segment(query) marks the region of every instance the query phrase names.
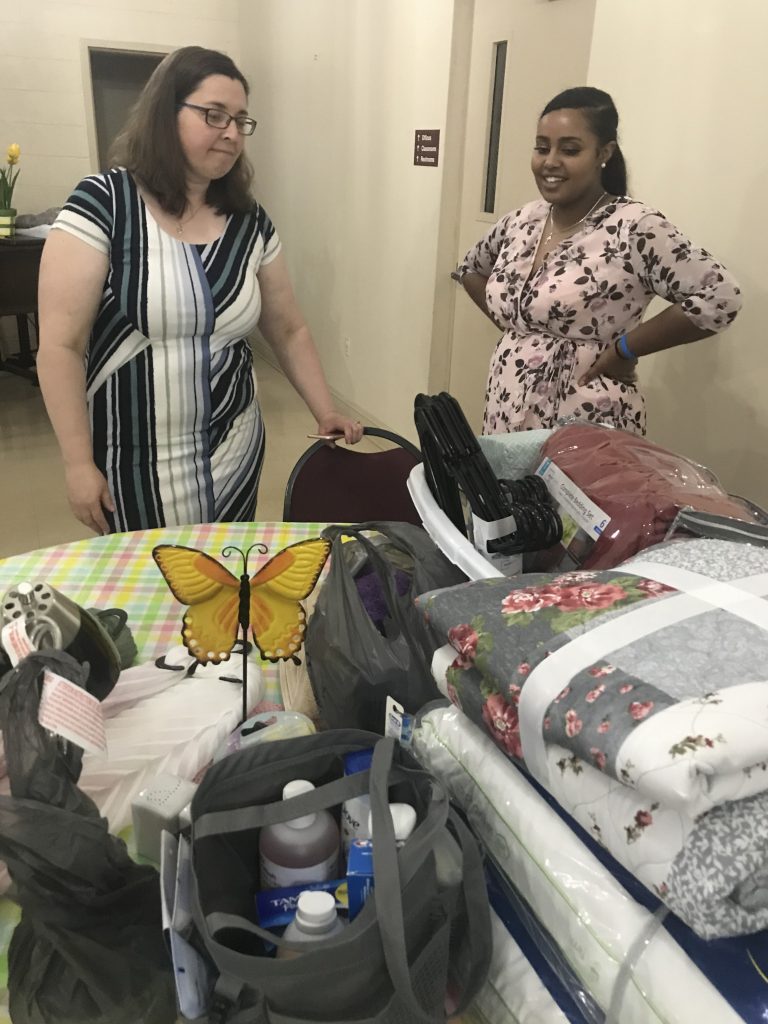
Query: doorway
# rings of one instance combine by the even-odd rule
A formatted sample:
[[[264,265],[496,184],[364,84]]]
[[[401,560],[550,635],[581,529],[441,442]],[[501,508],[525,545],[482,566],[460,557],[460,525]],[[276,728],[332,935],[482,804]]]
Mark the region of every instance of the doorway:
[[[457,263],[502,215],[537,197],[530,171],[530,159],[537,116],[550,98],[564,88],[586,83],[595,11],[595,0],[516,0],[482,0],[474,5],[471,48],[466,96],[466,125],[455,259]],[[459,286],[448,301],[454,302],[452,329],[432,344],[448,346],[450,355],[441,362],[449,369],[443,386],[459,401],[474,431],[480,432],[489,362],[500,331],[481,313]],[[443,210],[443,217],[456,218],[456,211]]]
[[[98,171],[107,171],[110,166],[108,155],[114,140],[123,127],[132,108],[154,70],[166,54],[90,47],[88,52],[94,115],[95,136],[98,164]]]

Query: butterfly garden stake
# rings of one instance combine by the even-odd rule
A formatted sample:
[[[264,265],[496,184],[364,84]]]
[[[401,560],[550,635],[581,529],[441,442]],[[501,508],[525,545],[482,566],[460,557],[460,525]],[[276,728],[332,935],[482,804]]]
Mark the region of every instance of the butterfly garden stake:
[[[231,544],[223,549],[222,556],[240,555],[244,568],[238,579],[217,560],[197,549],[173,545],[160,545],[154,548],[153,557],[176,600],[188,606],[183,616],[182,641],[189,652],[199,663],[219,662],[229,658],[240,629],[243,637],[243,721],[247,716],[247,636],[249,628],[262,657],[273,662],[295,658],[304,640],[306,617],[301,602],[314,588],[330,551],[330,541],[315,538],[291,545],[279,552],[250,578],[248,574],[248,558],[254,549],[265,555],[268,549],[262,543],[255,543],[244,552]]]

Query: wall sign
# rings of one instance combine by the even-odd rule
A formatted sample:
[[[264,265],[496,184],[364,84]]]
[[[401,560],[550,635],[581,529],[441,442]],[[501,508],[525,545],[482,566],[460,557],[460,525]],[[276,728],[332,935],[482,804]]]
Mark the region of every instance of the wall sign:
[[[414,158],[414,165],[438,167],[440,130],[416,130],[415,135]]]

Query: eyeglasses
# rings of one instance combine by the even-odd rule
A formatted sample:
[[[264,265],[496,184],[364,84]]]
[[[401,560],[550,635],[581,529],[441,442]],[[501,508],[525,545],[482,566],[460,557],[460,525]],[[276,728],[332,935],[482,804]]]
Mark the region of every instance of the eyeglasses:
[[[257,121],[249,117],[241,115],[235,116],[230,115],[225,111],[219,108],[205,107],[183,101],[178,107],[187,107],[202,112],[205,116],[206,124],[214,128],[223,129],[228,128],[231,122],[235,122],[237,130],[240,134],[248,136],[252,135],[257,125]]]

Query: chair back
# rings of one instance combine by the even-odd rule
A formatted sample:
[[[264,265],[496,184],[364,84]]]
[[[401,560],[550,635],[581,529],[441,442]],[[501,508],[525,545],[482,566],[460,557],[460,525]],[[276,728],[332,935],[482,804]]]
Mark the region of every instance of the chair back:
[[[421,461],[421,454],[418,448],[400,435],[378,428],[364,427],[364,435],[384,438],[399,446],[385,451],[361,452],[319,441],[309,447],[294,466],[286,487],[283,516],[284,521],[341,522],[357,523],[370,520],[401,521],[421,525],[421,519],[407,491],[407,479],[412,467]]]

